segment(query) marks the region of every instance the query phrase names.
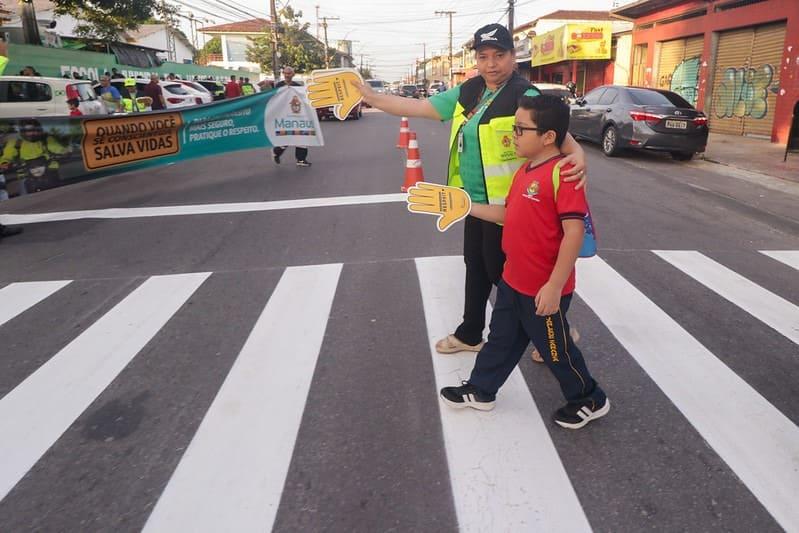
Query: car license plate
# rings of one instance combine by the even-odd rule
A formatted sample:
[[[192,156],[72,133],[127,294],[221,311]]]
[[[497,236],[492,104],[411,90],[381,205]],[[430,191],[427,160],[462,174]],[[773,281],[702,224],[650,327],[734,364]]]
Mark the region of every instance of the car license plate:
[[[665,122],[665,126],[666,128],[677,129],[687,129],[687,123],[686,121],[674,120],[666,120]]]

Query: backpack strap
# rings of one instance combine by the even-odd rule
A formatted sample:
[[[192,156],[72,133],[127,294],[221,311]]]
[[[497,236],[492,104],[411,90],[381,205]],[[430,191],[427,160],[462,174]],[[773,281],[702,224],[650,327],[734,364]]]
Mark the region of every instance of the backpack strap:
[[[554,194],[554,198],[557,203],[558,192],[560,184],[560,168],[558,165],[554,165],[552,172],[552,182]]]

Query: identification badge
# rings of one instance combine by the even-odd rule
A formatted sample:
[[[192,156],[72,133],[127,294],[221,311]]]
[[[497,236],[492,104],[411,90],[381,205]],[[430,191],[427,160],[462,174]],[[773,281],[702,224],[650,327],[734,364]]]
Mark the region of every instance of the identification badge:
[[[457,149],[458,153],[463,153],[464,147],[464,134],[462,129],[458,132],[457,141]]]

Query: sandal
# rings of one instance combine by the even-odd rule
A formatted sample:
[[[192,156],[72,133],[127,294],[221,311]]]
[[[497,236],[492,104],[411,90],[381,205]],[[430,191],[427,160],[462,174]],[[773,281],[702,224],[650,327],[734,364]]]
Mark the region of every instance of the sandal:
[[[536,363],[545,363],[542,357],[538,351],[534,346],[531,355],[532,360]],[[580,338],[580,334],[576,328],[572,327],[570,330],[570,335],[574,343],[578,342]]]
[[[446,337],[438,341],[435,346],[437,353],[450,354],[464,351],[473,352],[479,352],[485,342],[482,341],[476,345],[469,345],[462,342],[453,335],[451,334]]]

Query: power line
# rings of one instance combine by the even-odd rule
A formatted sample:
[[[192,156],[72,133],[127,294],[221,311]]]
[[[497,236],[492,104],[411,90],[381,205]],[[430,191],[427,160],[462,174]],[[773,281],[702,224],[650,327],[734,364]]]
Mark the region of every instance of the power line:
[[[187,8],[192,9],[222,20],[228,22],[238,22],[241,20],[234,19],[227,16],[220,15],[218,12],[212,12],[195,5],[190,4],[181,0],[173,0],[176,2]]]

